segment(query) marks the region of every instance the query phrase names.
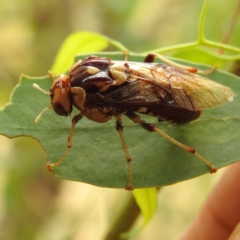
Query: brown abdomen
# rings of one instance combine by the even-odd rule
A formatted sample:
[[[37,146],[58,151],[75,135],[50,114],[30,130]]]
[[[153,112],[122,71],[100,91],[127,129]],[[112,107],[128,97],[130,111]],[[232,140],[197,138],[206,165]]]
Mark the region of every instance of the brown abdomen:
[[[201,111],[193,111],[182,108],[179,108],[171,106],[163,105],[159,105],[161,106],[156,106],[152,107],[148,106],[147,108],[147,112],[144,113],[144,112],[139,109],[140,111],[137,112],[143,113],[148,115],[152,115],[157,117],[161,120],[167,121],[172,123],[181,124],[190,122],[196,119],[201,115]]]

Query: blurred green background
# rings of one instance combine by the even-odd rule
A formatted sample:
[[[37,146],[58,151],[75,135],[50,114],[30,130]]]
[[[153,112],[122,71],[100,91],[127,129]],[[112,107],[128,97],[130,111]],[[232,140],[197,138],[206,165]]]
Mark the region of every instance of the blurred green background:
[[[62,42],[67,35],[75,31],[92,31],[104,34],[121,42],[131,50],[137,52],[141,52],[157,48],[196,40],[197,34],[198,18],[204,1],[178,0],[126,0],[118,1],[102,0],[36,1],[38,0],[6,1],[0,0],[0,108],[8,102],[12,90],[17,83],[22,73],[32,76],[39,76],[46,75]],[[128,198],[130,193],[123,190],[105,189],[79,183],[57,179],[45,169],[46,159],[44,152],[39,144],[33,139],[23,137],[11,140],[0,135],[0,239],[8,240],[79,239],[103,239],[108,230],[109,224],[120,204]],[[209,192],[222,174],[224,169],[213,175],[207,174],[199,178],[169,186],[163,189],[159,195],[159,204],[158,211],[150,224],[137,236],[131,239],[176,239],[197,214]],[[220,41],[226,25],[236,6],[238,1],[232,0],[219,3],[219,0],[211,0],[207,15],[205,27],[205,34],[210,40]],[[240,27],[238,23],[229,44],[239,47],[240,37],[236,30]],[[141,223],[140,217],[135,226]]]

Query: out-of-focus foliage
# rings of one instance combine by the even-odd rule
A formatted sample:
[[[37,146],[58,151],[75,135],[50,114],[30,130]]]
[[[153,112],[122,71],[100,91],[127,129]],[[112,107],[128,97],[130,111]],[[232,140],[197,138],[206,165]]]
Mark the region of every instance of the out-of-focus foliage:
[[[0,0],[0,103],[3,107],[8,100],[11,90],[17,83],[21,73],[33,76],[46,75],[64,38],[71,32],[84,30],[99,32],[119,41],[133,51],[140,52],[159,47],[180,43],[188,42],[196,39],[198,20],[203,1],[181,0],[177,1],[171,0],[143,0],[123,1],[115,2],[107,0],[97,1],[99,0],[39,1],[35,0],[11,1]],[[56,180],[45,169],[45,156],[39,145],[33,140],[25,138],[11,140],[0,136],[0,239],[8,240],[45,239],[102,239],[106,232],[116,210],[121,210],[122,204],[128,195],[125,191],[102,189],[82,184]],[[194,216],[211,186],[214,179],[219,177],[208,175],[190,182],[178,184],[163,190],[160,199],[159,213],[151,223],[136,239],[160,239],[174,239]],[[219,41],[226,26],[225,24],[236,6],[237,0],[222,2],[212,0],[208,12],[205,27],[205,34],[210,39]],[[238,22],[229,43],[239,47],[240,36],[237,32],[240,26]],[[216,29],[216,20],[219,25]]]

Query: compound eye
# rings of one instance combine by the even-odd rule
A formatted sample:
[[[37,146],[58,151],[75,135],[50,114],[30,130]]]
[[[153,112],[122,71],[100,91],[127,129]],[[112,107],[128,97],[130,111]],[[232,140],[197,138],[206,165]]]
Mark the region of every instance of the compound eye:
[[[69,95],[68,90],[65,88],[55,87],[52,91],[51,104],[56,114],[63,116],[67,116],[71,114],[72,110],[72,104]]]
[[[63,116],[67,116],[70,114],[66,111],[65,110],[61,105],[60,103],[56,102],[53,104],[53,108],[56,114]]]

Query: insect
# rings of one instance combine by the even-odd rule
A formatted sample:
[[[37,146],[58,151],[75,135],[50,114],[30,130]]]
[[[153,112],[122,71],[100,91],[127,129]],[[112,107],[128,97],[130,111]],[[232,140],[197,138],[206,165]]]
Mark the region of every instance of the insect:
[[[229,88],[196,74],[197,69],[181,65],[168,60],[157,54],[148,54],[143,62],[114,61],[107,58],[100,58],[96,56],[91,56],[79,61],[74,64],[70,70],[69,75],[61,75],[55,79],[49,92],[47,92],[34,83],[34,87],[50,96],[51,100],[50,106],[44,109],[37,117],[35,121],[38,122],[43,113],[47,110],[53,108],[56,114],[63,116],[69,116],[74,105],[80,112],[72,118],[72,123],[68,138],[67,148],[60,160],[54,163],[47,164],[48,169],[50,170],[62,163],[72,145],[72,138],[75,126],[80,120],[84,116],[93,121],[101,123],[109,121],[112,117],[116,117],[116,129],[118,132],[128,165],[128,177],[126,190],[133,190],[131,168],[131,158],[126,145],[123,134],[122,115],[126,116],[136,123],[140,125],[148,131],[157,133],[175,145],[195,155],[202,161],[209,166],[210,172],[216,172],[216,168],[193,148],[185,145],[177,141],[169,136],[155,125],[144,121],[138,113],[157,117],[161,121],[167,121],[171,123],[180,124],[191,122],[199,117],[203,109],[212,108],[220,105],[228,101],[232,101],[235,93]],[[168,64],[153,63],[156,57],[164,60]]]

